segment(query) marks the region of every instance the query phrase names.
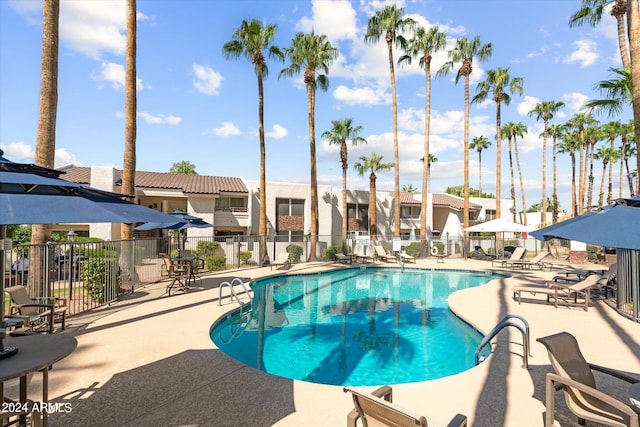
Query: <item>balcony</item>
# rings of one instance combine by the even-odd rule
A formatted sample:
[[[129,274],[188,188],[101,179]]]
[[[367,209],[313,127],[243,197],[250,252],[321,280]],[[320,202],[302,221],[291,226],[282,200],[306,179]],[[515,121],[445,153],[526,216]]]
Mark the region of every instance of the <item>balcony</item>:
[[[217,226],[227,226],[250,227],[250,220],[247,208],[245,207],[229,207],[227,208],[216,208],[214,216],[214,224]]]

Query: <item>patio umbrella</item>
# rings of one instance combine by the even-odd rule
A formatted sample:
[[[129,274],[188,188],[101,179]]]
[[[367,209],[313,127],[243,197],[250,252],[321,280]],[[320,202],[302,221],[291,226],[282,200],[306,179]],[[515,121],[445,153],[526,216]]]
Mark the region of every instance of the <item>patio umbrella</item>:
[[[156,222],[149,222],[136,227],[135,230],[171,229],[174,230],[181,230],[189,228],[209,228],[214,226],[200,218],[177,210],[170,213],[169,216],[175,217],[172,221]]]
[[[482,223],[477,224],[473,226],[465,228],[465,231],[472,232],[491,232],[496,233],[496,239],[497,237],[497,233],[502,233],[503,239],[504,241],[504,232],[528,232],[532,230],[530,227],[520,224],[505,220],[501,218],[496,219]],[[494,250],[497,242],[494,241]]]

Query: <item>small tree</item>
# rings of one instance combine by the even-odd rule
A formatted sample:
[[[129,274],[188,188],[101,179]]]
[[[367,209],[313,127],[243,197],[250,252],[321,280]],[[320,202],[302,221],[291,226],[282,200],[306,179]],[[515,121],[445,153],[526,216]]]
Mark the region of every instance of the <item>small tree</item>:
[[[197,175],[196,168],[195,164],[185,160],[177,162],[173,163],[173,164],[169,170],[170,173],[176,174],[180,174]]]

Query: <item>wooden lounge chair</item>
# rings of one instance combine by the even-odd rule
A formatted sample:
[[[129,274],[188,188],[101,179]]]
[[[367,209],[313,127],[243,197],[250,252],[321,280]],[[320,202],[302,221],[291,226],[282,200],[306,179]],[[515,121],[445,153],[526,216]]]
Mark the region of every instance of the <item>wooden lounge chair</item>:
[[[523,259],[512,261],[508,260],[505,264],[512,268],[530,269],[537,268],[541,270],[544,268],[552,269],[553,265],[550,263],[542,261],[550,254],[547,252],[539,252],[537,255],[530,259]]]
[[[546,402],[545,427],[554,426],[555,401],[554,397],[556,390],[563,390],[568,409],[578,417],[580,424],[584,424],[584,419],[610,426],[628,426],[635,427],[639,426],[638,412],[628,405],[597,389],[593,371],[598,371],[633,384],[638,383],[640,379],[616,370],[588,363],[582,354],[575,337],[565,331],[550,336],[539,338],[537,341],[543,344],[547,349],[550,361],[555,373],[547,373],[546,378]]]
[[[598,285],[599,276],[591,275],[580,282],[568,285],[555,282],[547,282],[545,286],[513,286],[514,298],[521,304],[521,293],[526,292],[535,295],[539,293],[547,296],[547,303],[552,299],[556,308],[560,305],[571,306],[582,306],[587,312],[590,298],[590,291],[592,287]],[[578,299],[584,299],[584,303],[578,302]]]
[[[285,269],[289,269],[291,265],[291,263],[289,259],[289,254],[286,252],[285,252],[278,254],[278,255],[275,260],[273,260],[270,264],[271,270],[274,266],[278,266],[278,270],[280,267]]]
[[[54,322],[59,321],[61,324],[61,329],[64,330],[67,311],[66,299],[54,297],[48,298],[37,298],[33,299],[29,297],[26,287],[18,285],[5,288],[5,292],[11,297],[10,317],[18,318],[22,320],[25,327],[32,331],[47,332],[52,333],[55,331],[54,326]]]
[[[524,256],[526,251],[525,248],[521,247],[516,247],[509,258],[507,259],[496,259],[492,260],[492,267],[496,265],[497,264],[502,268],[506,267],[510,262],[521,260],[523,256]]]
[[[379,245],[375,245],[377,246],[374,246],[375,253],[374,255],[374,259],[380,259],[385,261],[386,262],[390,262],[390,257],[386,252],[383,246]]]
[[[428,423],[426,417],[415,414],[392,403],[392,388],[388,386],[384,386],[379,388],[370,394],[361,393],[350,387],[345,387],[343,390],[352,394],[355,408],[347,415],[347,427],[355,427],[358,419],[361,419],[363,426],[374,425],[380,425],[402,427],[416,426],[427,427]],[[467,424],[467,419],[465,415],[457,414],[446,427],[465,427]]]

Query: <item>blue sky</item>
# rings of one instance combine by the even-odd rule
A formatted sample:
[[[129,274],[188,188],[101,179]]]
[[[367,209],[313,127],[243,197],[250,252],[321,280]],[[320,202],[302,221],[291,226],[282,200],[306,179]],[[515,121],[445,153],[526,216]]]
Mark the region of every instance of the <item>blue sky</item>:
[[[319,183],[341,187],[341,170],[338,149],[327,144],[320,135],[331,128],[331,121],[351,117],[356,125],[361,125],[368,144],[350,148],[349,188],[368,189],[368,177],[358,177],[352,166],[361,155],[382,154],[385,161],[393,162],[391,95],[385,40],[370,46],[363,42],[369,17],[387,3],[381,0],[307,1],[281,0],[138,0],[138,107],[137,170],[166,172],[174,162],[185,160],[194,163],[199,174],[259,179],[257,97],[257,81],[248,60],[225,60],[221,49],[244,19],[258,19],[278,25],[276,45],[288,48],[294,35],[302,30],[325,34],[341,54],[329,69],[330,90],[316,93],[316,134]],[[592,87],[599,81],[610,78],[609,67],[620,67],[615,20],[607,14],[598,27],[568,28],[568,17],[580,6],[580,0],[483,0],[399,0],[394,2],[425,28],[436,25],[447,34],[447,50],[458,37],[480,37],[483,43],[493,43],[493,56],[485,63],[474,62],[470,91],[473,97],[476,83],[486,77],[486,70],[510,66],[510,76],[524,78],[524,93],[502,108],[502,122],[523,122],[529,132],[519,144],[528,205],[541,201],[542,125],[526,114],[540,101],[563,101],[566,105],[552,122],[562,124],[578,111],[586,99],[601,97]],[[61,0],[56,168],[67,164],[122,166],[124,131],[124,56],[126,36],[126,4],[124,0]],[[0,0],[0,144],[7,157],[15,161],[33,162],[38,116],[41,40],[41,0]],[[277,78],[285,64],[268,61],[270,74],[265,83],[265,126],[267,133],[267,180],[309,183],[309,133],[307,121],[307,95],[300,78]],[[463,183],[463,83],[455,84],[452,76],[432,80],[431,152],[439,159],[432,167],[431,189],[435,192]],[[425,77],[415,60],[411,66],[396,66],[397,78],[401,184],[421,188]],[[482,188],[495,194],[495,102],[471,106],[470,137],[485,135],[493,145],[482,154]],[[559,155],[559,197],[563,208],[570,207],[570,161],[568,155]],[[507,141],[503,142],[502,196],[509,197]],[[470,154],[470,184],[478,187],[478,156],[474,150]],[[378,189],[393,189],[393,170],[378,174]],[[433,55],[433,74],[447,59],[445,50]],[[547,196],[551,195],[551,143],[547,155]],[[627,122],[632,118],[630,110],[615,119]],[[601,165],[596,166],[596,193],[599,189]],[[611,120],[606,116],[598,116],[602,123]]]

